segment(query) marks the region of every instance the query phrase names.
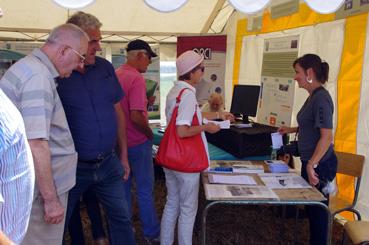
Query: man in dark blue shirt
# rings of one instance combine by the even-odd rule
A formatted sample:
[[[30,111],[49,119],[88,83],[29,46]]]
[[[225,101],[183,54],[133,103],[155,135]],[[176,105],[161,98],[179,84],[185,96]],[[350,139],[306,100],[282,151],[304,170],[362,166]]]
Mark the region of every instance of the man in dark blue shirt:
[[[79,202],[81,195],[87,190],[93,191],[100,202],[105,208],[109,223],[110,237],[110,244],[121,244],[123,240],[127,244],[135,244],[128,208],[124,193],[124,181],[128,178],[130,170],[127,158],[127,146],[125,128],[124,115],[119,102],[124,95],[117,80],[113,66],[106,60],[96,56],[96,52],[101,50],[100,44],[101,36],[100,30],[101,24],[97,18],[83,12],[76,12],[67,22],[77,25],[87,33],[90,39],[83,69],[75,70],[68,79],[58,79],[58,91],[63,105],[78,154],[76,185],[69,193],[68,206],[66,220],[66,228],[75,207]],[[115,146],[118,140],[119,148]],[[117,148],[120,152],[115,152]]]

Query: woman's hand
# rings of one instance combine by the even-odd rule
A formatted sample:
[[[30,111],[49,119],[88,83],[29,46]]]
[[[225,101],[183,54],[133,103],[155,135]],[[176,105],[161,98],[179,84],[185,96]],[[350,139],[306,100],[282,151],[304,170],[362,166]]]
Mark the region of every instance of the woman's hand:
[[[279,128],[278,131],[281,135],[288,134],[292,133],[297,132],[297,128],[295,128],[289,127],[283,126]]]
[[[203,126],[205,126],[205,131],[209,133],[215,133],[219,131],[220,130],[220,126],[216,124],[212,123],[209,123]]]
[[[226,112],[220,112],[220,118],[223,120],[231,120],[229,121],[233,122],[235,121],[234,116],[232,113]]]
[[[306,167],[306,171],[307,171],[308,178],[310,185],[315,186],[319,183],[319,180],[318,175],[315,171],[313,164],[312,165],[309,161]]]

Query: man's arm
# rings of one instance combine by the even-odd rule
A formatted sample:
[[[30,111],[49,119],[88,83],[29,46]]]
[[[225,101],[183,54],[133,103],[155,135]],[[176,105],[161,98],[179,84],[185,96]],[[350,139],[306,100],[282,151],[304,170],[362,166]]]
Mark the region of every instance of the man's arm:
[[[136,129],[137,129],[142,133],[149,139],[153,139],[153,133],[151,129],[148,124],[148,122],[144,115],[143,116],[143,112],[138,110],[131,110],[130,113],[130,118],[132,122]]]
[[[14,244],[0,229],[0,245],[12,245]]]
[[[54,224],[58,224],[63,220],[64,214],[64,208],[61,204],[58,197],[54,183],[52,172],[51,163],[51,156],[48,141],[41,139],[32,139],[28,140],[32,153],[34,162],[36,182],[44,202],[44,219],[46,223]]]
[[[121,163],[125,171],[124,174],[123,179],[126,180],[128,179],[130,172],[130,168],[128,160],[127,145],[127,138],[126,129],[125,116],[123,111],[119,102],[114,105],[117,118],[118,130],[118,141],[120,153],[120,157]]]

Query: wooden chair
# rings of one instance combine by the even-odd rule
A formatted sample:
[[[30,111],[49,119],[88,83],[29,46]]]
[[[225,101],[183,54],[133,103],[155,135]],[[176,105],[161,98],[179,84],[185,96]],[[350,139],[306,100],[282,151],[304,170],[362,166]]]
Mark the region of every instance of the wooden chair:
[[[365,244],[369,244],[369,221],[349,221],[345,223],[344,228],[344,235],[343,244],[346,244],[347,240],[347,237],[349,237],[353,244],[359,244],[363,245]]]
[[[329,207],[331,211],[333,218],[339,213],[346,211],[352,212],[352,213],[356,214],[358,220],[361,220],[361,216],[359,212],[355,207],[360,189],[360,185],[362,173],[365,157],[361,155],[341,152],[336,152],[337,157],[338,161],[337,173],[350,176],[355,177],[354,197],[351,202],[339,197],[338,195],[330,197],[329,202]]]

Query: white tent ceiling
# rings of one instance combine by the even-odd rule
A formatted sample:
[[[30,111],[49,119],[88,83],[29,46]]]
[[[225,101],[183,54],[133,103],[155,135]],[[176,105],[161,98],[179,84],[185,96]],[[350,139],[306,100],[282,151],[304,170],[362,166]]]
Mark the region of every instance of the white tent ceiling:
[[[161,13],[154,10],[145,4],[143,0],[98,0],[93,4],[81,10],[93,14],[99,18],[102,23],[103,41],[108,42],[125,42],[139,37],[148,41],[158,43],[176,42],[176,36],[183,35],[192,35],[221,33],[230,15],[234,12],[234,8],[225,0],[189,0],[180,10],[170,13]],[[54,27],[65,22],[68,16],[72,15],[75,11],[65,9],[56,4],[51,0],[0,0],[0,8],[3,10],[4,14],[0,21],[0,40],[25,40],[36,41],[43,40],[47,37],[47,33]]]

